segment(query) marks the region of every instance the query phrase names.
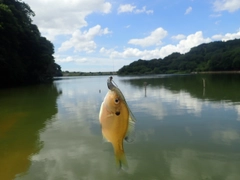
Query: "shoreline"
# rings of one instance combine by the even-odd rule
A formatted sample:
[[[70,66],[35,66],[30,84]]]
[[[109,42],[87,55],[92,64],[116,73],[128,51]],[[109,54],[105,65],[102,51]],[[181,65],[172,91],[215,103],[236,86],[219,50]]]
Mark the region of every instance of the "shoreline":
[[[191,74],[239,74],[240,72],[240,71],[205,71],[201,72],[191,72]]]
[[[68,73],[64,72],[63,71],[63,75],[64,77],[75,76],[91,76],[108,75],[119,75],[116,71],[114,72],[66,72]],[[240,71],[201,71],[199,72],[191,72],[190,74],[240,74]],[[172,74],[188,74],[190,73],[185,73],[175,72],[177,73],[172,73]],[[171,74],[170,72],[165,74]],[[127,74],[130,75],[134,75],[132,74]],[[154,75],[152,74],[147,74],[150,75]],[[139,73],[138,75],[140,75]],[[142,75],[144,75],[143,73]],[[122,76],[124,76],[123,74]]]

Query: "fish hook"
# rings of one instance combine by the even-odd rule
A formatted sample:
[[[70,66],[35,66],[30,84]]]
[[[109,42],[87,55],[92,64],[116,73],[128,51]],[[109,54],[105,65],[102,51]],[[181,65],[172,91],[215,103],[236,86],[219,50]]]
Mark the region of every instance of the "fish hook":
[[[111,76],[108,78],[108,80],[107,80],[107,85],[110,90],[113,90],[113,88],[116,88],[117,86],[116,83],[113,81],[113,77]],[[113,82],[113,83],[112,82]],[[113,84],[114,83],[114,84]],[[115,84],[115,85],[114,85]]]

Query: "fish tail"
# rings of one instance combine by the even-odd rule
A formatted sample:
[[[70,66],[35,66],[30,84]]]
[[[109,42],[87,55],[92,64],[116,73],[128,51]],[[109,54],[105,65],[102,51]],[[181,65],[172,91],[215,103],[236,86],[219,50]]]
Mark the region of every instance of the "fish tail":
[[[126,158],[123,148],[123,145],[117,144],[119,145],[114,146],[114,150],[116,163],[118,169],[126,169],[128,168],[128,164]]]
[[[127,169],[128,168],[128,164],[125,156],[125,153],[122,151],[121,155],[120,153],[116,154],[115,155],[116,165],[118,169]]]

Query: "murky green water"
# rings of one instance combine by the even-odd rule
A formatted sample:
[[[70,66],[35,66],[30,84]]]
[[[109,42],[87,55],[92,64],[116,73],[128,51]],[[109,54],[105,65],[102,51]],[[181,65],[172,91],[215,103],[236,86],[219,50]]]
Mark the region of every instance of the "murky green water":
[[[114,80],[125,96],[137,120],[135,132],[135,142],[124,144],[129,167],[128,171],[118,172],[115,167],[115,161],[111,144],[103,142],[98,119],[100,105],[108,89],[106,85],[107,76],[68,78],[55,81],[53,85],[45,85],[23,88],[0,90],[0,179],[7,180],[96,180],[116,180],[121,179],[140,180],[240,180],[240,75],[199,75],[161,76],[129,77],[122,77],[114,76]],[[202,78],[205,78],[206,88],[202,86]],[[145,91],[144,82],[148,84]]]

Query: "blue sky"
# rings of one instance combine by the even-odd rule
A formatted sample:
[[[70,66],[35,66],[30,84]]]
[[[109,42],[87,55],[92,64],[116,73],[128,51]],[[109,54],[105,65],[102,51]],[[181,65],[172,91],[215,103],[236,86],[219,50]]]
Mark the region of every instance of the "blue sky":
[[[193,47],[203,43],[215,41],[226,41],[232,39],[240,38],[240,0],[234,0],[148,0],[60,0],[23,0],[29,5],[36,15],[33,19],[33,23],[37,25],[42,35],[46,37],[54,44],[55,50],[55,60],[62,68],[62,70],[87,72],[112,71],[116,71],[123,66],[139,59],[143,59],[148,60],[156,58],[162,58],[174,52],[186,53]]]

